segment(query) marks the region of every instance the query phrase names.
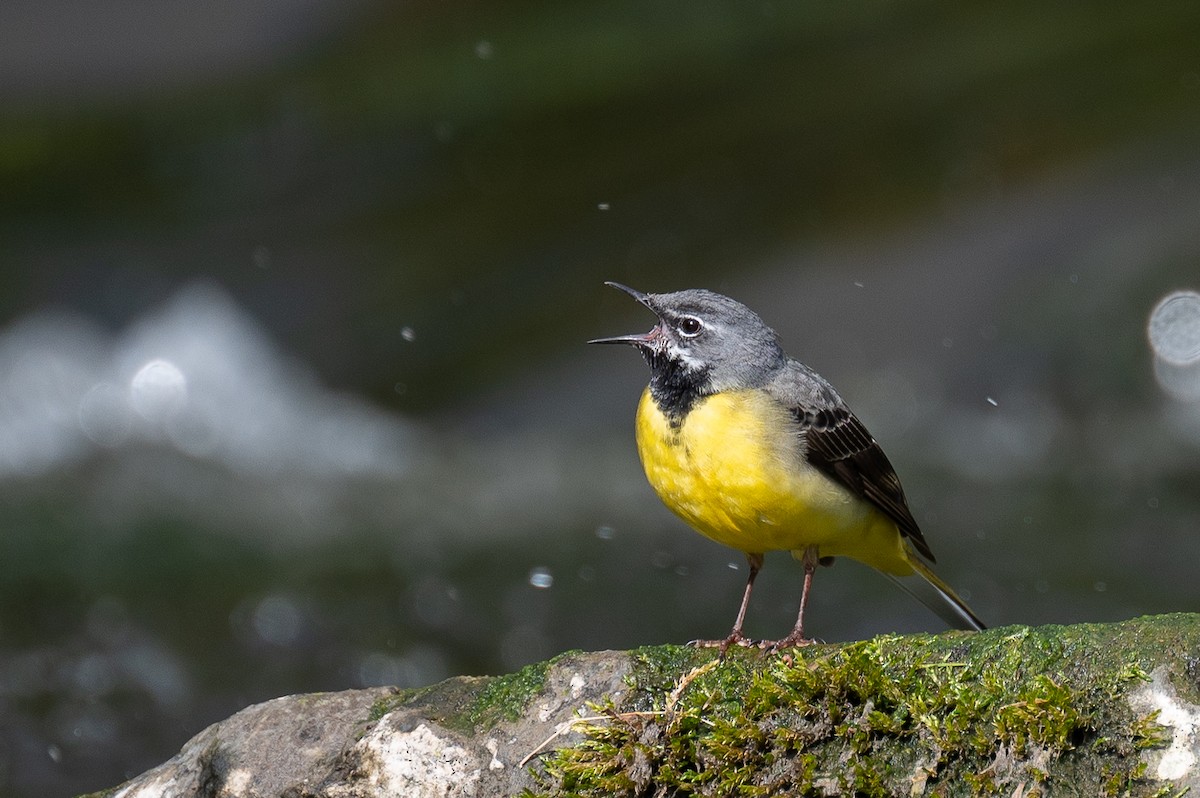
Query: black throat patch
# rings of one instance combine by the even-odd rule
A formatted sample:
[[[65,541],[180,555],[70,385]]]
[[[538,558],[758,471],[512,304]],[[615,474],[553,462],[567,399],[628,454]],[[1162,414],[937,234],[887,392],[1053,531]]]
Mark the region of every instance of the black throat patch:
[[[679,361],[649,352],[644,353],[651,370],[650,393],[657,407],[663,414],[672,428],[678,430],[682,425],[684,419],[699,399],[708,394],[708,369],[696,370],[689,370]]]

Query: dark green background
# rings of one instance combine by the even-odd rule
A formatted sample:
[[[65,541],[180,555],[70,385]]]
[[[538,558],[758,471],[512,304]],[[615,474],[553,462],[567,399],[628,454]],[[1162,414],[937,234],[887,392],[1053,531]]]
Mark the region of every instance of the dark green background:
[[[88,450],[35,473],[0,477],[0,793],[32,796],[104,788],[165,759],[204,726],[247,704],[288,693],[501,672],[569,648],[615,648],[725,634],[741,591],[740,556],[696,537],[660,507],[644,483],[632,446],[632,411],[646,371],[633,352],[585,349],[585,338],[649,329],[648,314],[600,282],[610,278],[650,291],[705,285],[747,301],[780,331],[789,350],[832,380],[890,453],[945,576],[990,624],[1095,621],[1196,607],[1199,407],[1166,398],[1155,383],[1144,323],[1159,297],[1200,283],[1200,13],[1195,2],[1115,4],[556,2],[368,3],[340,9],[265,3],[256,28],[237,17],[135,12],[119,3],[96,25],[70,24],[71,9],[29,5],[6,33],[76,57],[0,58],[0,335],[53,313],[90,320],[98,341],[116,341],[198,283],[221,293],[273,342],[270,357],[311,375],[307,388],[357,397],[404,429],[408,468],[398,475],[247,473],[155,442]],[[863,567],[845,562],[818,575],[809,631],[830,640],[941,626],[935,617]],[[800,568],[778,554],[769,558],[748,626],[754,635],[780,636],[791,626]],[[555,576],[548,590],[529,585],[535,567]]]

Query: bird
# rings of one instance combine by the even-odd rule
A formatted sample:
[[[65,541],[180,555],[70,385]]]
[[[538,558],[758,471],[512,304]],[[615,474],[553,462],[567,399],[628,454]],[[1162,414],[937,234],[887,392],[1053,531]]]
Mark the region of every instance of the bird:
[[[745,554],[750,571],[732,630],[725,639],[692,641],[694,645],[719,647],[723,655],[730,646],[758,646],[775,650],[811,644],[803,625],[815,570],[841,556],[857,560],[891,577],[956,629],[983,630],[985,625],[952,588],[932,571],[934,556],[911,511],[895,469],[874,438],[829,382],[803,363],[786,355],[776,332],[745,304],[703,288],[648,294],[615,282],[605,283],[635,298],[658,317],[650,332],[592,339],[588,344],[624,344],[639,350],[650,368],[650,380],[638,403],[635,424],[637,449],[648,481],[663,503],[698,533]],[[768,551],[788,551],[803,564],[804,577],[799,609],[792,631],[777,641],[755,641],[744,635],[744,623],[753,587]]]

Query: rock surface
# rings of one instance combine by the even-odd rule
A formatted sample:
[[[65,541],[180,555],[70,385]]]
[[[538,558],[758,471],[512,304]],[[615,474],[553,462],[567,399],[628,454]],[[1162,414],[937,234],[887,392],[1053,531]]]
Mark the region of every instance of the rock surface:
[[[380,688],[284,697],[253,706],[209,727],[189,741],[176,756],[107,794],[115,798],[253,798],[270,796],[345,798],[510,795],[534,785],[524,762],[551,740],[559,746],[580,736],[569,732],[569,723],[588,702],[621,695],[631,659],[624,653],[603,652],[585,655],[567,655],[507,677],[493,678],[458,677],[418,691]]]
[[[196,735],[174,758],[104,795],[131,798],[284,796],[290,798],[460,797],[518,795],[524,790],[551,795],[673,794],[672,779],[687,778],[698,794],[719,794],[735,785],[746,794],[844,794],[855,790],[884,795],[1052,794],[1173,795],[1200,785],[1200,615],[1173,615],[1113,624],[891,637],[840,646],[819,645],[779,655],[738,649],[718,663],[713,652],[667,646],[627,652],[570,653],[501,678],[458,677],[421,690],[374,689],[284,697],[250,707]],[[956,737],[948,733],[974,700],[982,711]],[[786,706],[786,696],[804,695],[805,706]],[[923,696],[921,683],[941,691]],[[1020,700],[992,700],[1009,692]],[[971,693],[976,684],[994,692]]]

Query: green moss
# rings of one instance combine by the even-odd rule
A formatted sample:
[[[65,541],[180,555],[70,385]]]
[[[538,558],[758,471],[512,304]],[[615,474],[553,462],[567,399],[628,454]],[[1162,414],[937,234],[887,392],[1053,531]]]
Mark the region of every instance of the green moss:
[[[381,697],[372,704],[367,719],[367,723],[373,723],[379,720],[385,715],[412,702],[418,693],[428,691],[402,690],[392,695]]]
[[[401,691],[378,699],[371,706],[366,722],[374,722],[396,710],[407,708],[436,721],[446,728],[466,734],[491,727],[503,720],[513,721],[519,718],[530,701],[545,691],[547,675],[555,665],[579,652],[571,651],[544,662],[531,664],[514,673],[496,677],[461,677],[445,681],[429,687]]]
[[[831,792],[877,796],[918,794],[935,786],[937,794],[1010,794],[1021,784],[1025,795],[1043,794],[1053,787],[1052,773],[1070,772],[1073,779],[1089,779],[1095,794],[1123,794],[1144,778],[1138,752],[1165,742],[1154,717],[1136,718],[1121,697],[1146,677],[1137,642],[1113,644],[1112,627],[1007,628],[981,633],[883,637],[843,646],[817,645],[776,655],[738,649],[719,662],[713,652],[663,646],[636,651],[629,700],[596,709],[606,720],[587,727],[582,743],[556,752],[544,761],[540,796],[720,795],[725,796],[813,795]],[[1093,748],[1119,765],[1109,773],[1088,775],[1073,765]]]
[[[543,692],[549,667],[562,657],[549,661],[531,664],[512,674],[490,679],[479,692],[476,699],[456,719],[460,722],[448,724],[453,728],[470,729],[489,728],[501,720],[516,720],[530,700]]]
[[[1130,730],[1134,747],[1140,750],[1165,747],[1170,743],[1172,735],[1168,727],[1158,723],[1159,711],[1155,710],[1148,715],[1135,719],[1131,725]]]
[[[579,651],[571,650],[544,662],[531,664],[514,673],[484,680],[479,690],[455,712],[441,714],[438,719],[449,728],[465,732],[491,728],[502,720],[515,721],[520,717],[530,701],[545,692],[547,674],[564,660],[578,655]]]
[[[630,652],[634,663],[634,668],[630,678],[630,683],[646,687],[656,683],[673,686],[679,674],[712,659],[715,653],[713,649],[697,648],[689,646],[666,645],[636,648]],[[735,658],[741,649],[730,650],[730,656]]]

